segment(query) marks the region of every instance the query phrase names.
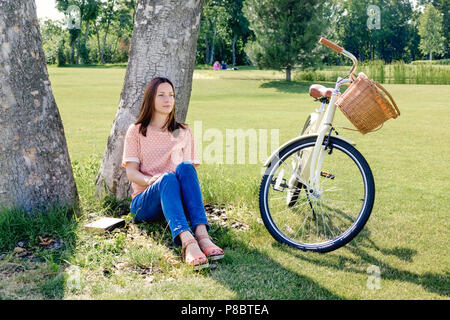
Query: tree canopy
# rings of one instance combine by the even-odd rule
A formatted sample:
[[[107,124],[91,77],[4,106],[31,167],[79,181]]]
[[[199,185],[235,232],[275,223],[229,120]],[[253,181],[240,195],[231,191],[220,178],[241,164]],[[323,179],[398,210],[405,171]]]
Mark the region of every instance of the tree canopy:
[[[286,80],[290,80],[290,72],[292,68],[299,65],[303,67],[313,65],[315,56],[312,53],[315,48],[324,23],[321,17],[321,9],[320,2],[316,0],[296,1],[298,0],[247,0],[244,5],[244,13],[250,23],[250,29],[255,33],[255,40],[249,43],[247,47],[247,52],[254,63],[260,67],[265,68],[273,68],[286,70]]]
[[[442,25],[443,21],[443,17],[439,11],[431,4],[428,4],[425,9],[419,20],[419,34],[421,38],[420,43],[420,48],[424,54],[429,54],[430,60],[432,60],[432,53],[444,53],[444,43],[445,39],[442,34],[443,29]]]
[[[433,58],[449,58],[449,26],[450,0],[374,0],[369,3],[362,0],[309,0],[305,1],[281,0],[204,0],[199,35],[197,43],[196,64],[212,65],[216,61],[223,61],[233,65],[253,64],[262,68],[274,68],[288,70],[288,66],[303,68],[314,65],[318,61],[322,63],[341,63],[347,60],[343,57],[320,47],[317,43],[319,37],[324,36],[339,43],[343,47],[355,54],[361,60],[383,60],[387,62],[402,60],[406,62],[427,58],[431,52],[426,49],[426,43],[430,42],[429,28],[425,27],[423,32],[419,32],[419,21],[426,15],[425,7],[431,3],[440,17],[433,21],[433,26],[441,34],[439,50],[432,52]],[[60,63],[115,63],[128,61],[131,36],[134,27],[136,0],[57,0],[57,8],[65,13],[71,4],[80,7],[80,27],[68,29],[62,21],[41,21],[41,30],[44,37],[43,42],[48,64]],[[380,10],[374,13],[370,10],[372,5]],[[370,21],[373,13],[375,20]]]

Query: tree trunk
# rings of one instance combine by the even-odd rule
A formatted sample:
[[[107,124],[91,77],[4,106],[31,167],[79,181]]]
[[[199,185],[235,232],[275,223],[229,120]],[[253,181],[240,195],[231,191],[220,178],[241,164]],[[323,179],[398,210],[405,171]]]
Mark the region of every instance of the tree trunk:
[[[70,53],[70,64],[75,64],[75,41],[73,41],[71,42]]]
[[[104,60],[106,44],[107,36],[109,31],[110,23],[111,21],[109,20],[106,27],[104,37],[103,37],[102,54],[103,60]]]
[[[217,30],[216,29],[216,24],[214,24],[214,28],[212,40],[211,46],[210,57],[210,63],[211,65],[214,63],[215,55],[214,57],[215,45],[215,39]]]
[[[76,43],[76,47],[77,51],[76,49],[75,64],[77,65],[79,64],[80,52],[79,47],[80,49],[80,43],[79,45],[80,41],[79,38],[77,38]]]
[[[289,65],[286,69],[286,81],[291,81],[291,68]]]
[[[129,126],[137,119],[146,85],[155,77],[162,76],[169,78],[174,83],[177,99],[176,120],[183,123],[186,118],[191,91],[201,13],[204,0],[177,1],[173,0],[168,1],[144,0],[139,0],[137,4],[136,17],[133,33],[127,69],[118,109],[109,137],[97,180],[97,193],[100,198],[104,191],[115,195],[117,199],[123,199],[131,194],[131,187],[126,175],[126,171],[121,166],[124,137]]]
[[[236,48],[237,35],[235,34],[233,35],[232,46],[232,62],[233,68],[236,64],[236,53],[235,46]]]
[[[206,64],[209,64],[210,60],[209,57],[210,51],[208,39],[207,33],[205,32],[205,61]]]
[[[84,42],[85,46],[87,43],[88,37],[90,24],[90,20],[88,20],[87,23],[85,31]]]
[[[99,56],[100,60],[102,64],[105,64],[105,61],[101,50],[100,41],[99,31],[97,26],[96,22],[94,22],[94,26],[96,31],[97,41]]]
[[[0,106],[0,207],[17,208],[30,212],[40,209],[46,210],[53,205],[61,205],[78,206],[78,195],[74,179],[61,119],[51,89],[36,12],[35,2],[26,0],[0,0]]]

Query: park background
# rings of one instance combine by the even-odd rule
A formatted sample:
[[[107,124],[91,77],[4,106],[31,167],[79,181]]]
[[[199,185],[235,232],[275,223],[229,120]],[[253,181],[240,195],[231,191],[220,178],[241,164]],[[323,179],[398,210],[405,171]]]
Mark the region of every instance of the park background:
[[[374,3],[382,4],[380,29],[368,29],[366,1],[327,1],[314,24],[323,31],[323,35],[355,54],[362,63],[358,70],[383,83],[394,97],[402,112],[399,118],[388,122],[380,132],[364,136],[352,132],[344,134],[355,142],[372,167],[377,188],[375,207],[366,227],[360,235],[346,247],[325,255],[300,252],[277,244],[270,236],[259,218],[258,191],[261,174],[261,165],[202,165],[198,171],[205,203],[215,207],[211,214],[215,238],[226,250],[227,258],[212,273],[196,274],[181,264],[170,243],[170,235],[164,224],[135,226],[109,234],[95,236],[83,231],[83,223],[102,216],[121,216],[126,213],[128,204],[106,199],[100,204],[93,197],[95,181],[117,107],[125,73],[134,17],[134,1],[102,1],[94,14],[83,21],[77,33],[66,29],[63,21],[40,20],[41,33],[53,91],[63,122],[71,160],[84,214],[74,221],[57,212],[32,220],[24,215],[1,215],[0,297],[4,299],[105,299],[116,298],[139,299],[406,299],[448,299],[450,293],[448,243],[448,172],[448,140],[442,130],[449,125],[448,99],[449,95],[448,1],[380,1]],[[298,135],[305,118],[316,106],[308,94],[308,86],[314,82],[328,85],[349,70],[348,61],[328,49],[316,45],[292,65],[292,78],[288,81],[283,59],[262,59],[258,52],[258,40],[242,9],[244,1],[205,1],[198,41],[192,93],[186,123],[202,120],[203,128],[279,129],[281,143]],[[429,19],[437,24],[440,35],[431,45],[421,44],[429,28],[420,28],[428,2],[442,19]],[[212,63],[217,60],[239,69],[213,72]],[[336,123],[349,126],[342,114],[337,114]],[[38,236],[53,240],[53,246],[44,246]]]

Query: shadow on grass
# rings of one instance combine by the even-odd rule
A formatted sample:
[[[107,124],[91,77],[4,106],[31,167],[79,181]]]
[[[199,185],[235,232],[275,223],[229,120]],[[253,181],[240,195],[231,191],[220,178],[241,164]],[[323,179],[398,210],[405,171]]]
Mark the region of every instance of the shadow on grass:
[[[288,245],[274,244],[279,248],[284,251],[294,255],[298,259],[320,266],[324,266],[338,270],[343,271],[362,274],[367,274],[366,270],[362,270],[358,268],[347,267],[350,265],[361,265],[361,262],[338,253],[347,250],[369,265],[374,265],[380,268],[381,274],[381,280],[393,280],[409,282],[421,286],[427,291],[438,294],[444,297],[450,297],[450,273],[443,274],[429,273],[419,274],[398,269],[393,266],[386,263],[370,254],[368,249],[378,251],[387,256],[394,256],[405,262],[413,262],[413,257],[417,254],[416,250],[409,248],[395,247],[391,249],[380,248],[369,238],[370,232],[366,226],[360,234],[344,247],[329,253],[317,255],[317,258],[313,258],[303,255],[301,252],[287,246]]]
[[[218,265],[217,269],[209,271],[209,276],[216,281],[227,287],[235,293],[236,299],[243,300],[269,299],[273,300],[286,299],[343,299],[326,289],[313,280],[290,270],[286,268],[259,250],[251,247],[251,242],[244,239],[235,239],[240,232],[235,232],[231,226],[220,226],[215,223],[211,223],[210,234],[216,244],[225,250],[225,258],[218,262],[210,262]],[[170,231],[164,219],[148,223],[144,222],[137,224],[141,230],[167,247],[180,255],[180,247],[176,247],[172,242]]]
[[[30,214],[18,209],[8,209],[0,211],[0,276],[2,280],[2,286],[0,286],[0,299],[63,299],[65,292],[67,278],[64,271],[67,266],[67,261],[72,254],[77,241],[76,231],[78,224],[76,216],[80,209],[67,206],[53,206],[46,210],[36,210]]]
[[[273,81],[268,81],[261,84],[260,87],[264,89],[268,88],[272,89],[276,89],[278,92],[289,93],[308,93],[309,91],[309,86],[312,84],[309,82],[304,82],[279,80],[275,80]]]
[[[335,83],[331,82],[324,82],[320,81],[316,82],[302,81],[293,81],[277,80],[265,82],[259,86],[262,88],[268,88],[275,89],[279,92],[288,93],[305,93],[309,95],[309,87],[313,84],[320,84],[326,87],[334,88]],[[341,86],[340,92],[343,93],[347,88],[347,86]],[[310,101],[314,101],[312,97]]]
[[[312,279],[306,276],[290,270],[273,259],[267,254],[256,248],[251,248],[251,240],[246,241],[245,238],[237,240],[230,228],[219,229],[218,235],[213,237],[217,239],[217,243],[226,250],[226,255],[220,266],[220,270],[212,275],[215,280],[225,285],[236,293],[237,299],[241,299],[300,300],[337,300],[343,298],[328,290]]]

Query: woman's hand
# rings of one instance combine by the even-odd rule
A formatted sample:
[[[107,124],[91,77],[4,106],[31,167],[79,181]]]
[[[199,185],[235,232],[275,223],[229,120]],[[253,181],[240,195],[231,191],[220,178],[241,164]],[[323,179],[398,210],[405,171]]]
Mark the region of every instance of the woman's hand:
[[[162,174],[159,174],[155,175],[150,178],[146,178],[145,181],[146,181],[148,186],[154,183],[161,175]]]

